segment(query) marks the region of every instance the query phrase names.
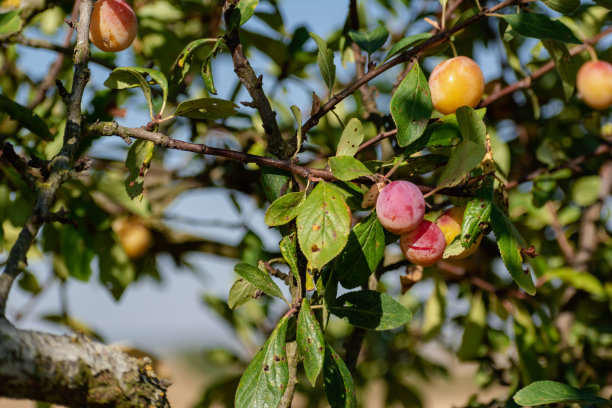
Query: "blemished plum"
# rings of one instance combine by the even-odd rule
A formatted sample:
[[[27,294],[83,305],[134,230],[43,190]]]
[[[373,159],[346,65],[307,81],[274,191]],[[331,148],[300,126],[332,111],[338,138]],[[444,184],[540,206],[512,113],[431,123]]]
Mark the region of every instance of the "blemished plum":
[[[123,0],[98,0],[95,4],[91,19],[90,32],[90,39],[94,45],[104,52],[116,52],[121,51],[129,47],[133,42],[136,36],[138,28],[137,18],[133,10],[129,4]]]
[[[462,106],[476,107],[480,101],[484,92],[485,83],[482,72],[478,64],[468,57],[463,56],[459,56],[444,61],[435,67],[431,74],[428,82],[431,93],[432,102],[435,109],[444,115],[453,113]]]
[[[446,241],[442,230],[434,223],[427,220],[423,220],[416,229],[410,232],[402,234],[400,238],[400,248],[407,259],[413,264],[423,266],[430,266],[442,259],[446,246]]]
[[[417,186],[410,182],[401,180],[392,182],[385,186],[379,193],[376,203],[377,216],[384,228],[393,233],[399,234],[411,231],[415,229],[423,219],[425,212],[425,201],[423,195]]]
[[[612,65],[604,61],[589,61],[582,65],[578,72],[576,80],[577,89],[585,103],[592,108],[600,110],[608,108],[612,103]]]

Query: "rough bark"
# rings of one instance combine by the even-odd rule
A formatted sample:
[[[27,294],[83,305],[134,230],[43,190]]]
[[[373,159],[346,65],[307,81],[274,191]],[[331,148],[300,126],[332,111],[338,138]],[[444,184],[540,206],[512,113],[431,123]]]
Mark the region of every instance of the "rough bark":
[[[170,382],[156,378],[147,359],[141,360],[131,357],[115,348],[91,341],[83,336],[60,336],[31,331],[18,330],[5,319],[0,317],[0,395],[11,398],[25,398],[78,407],[169,407],[165,392]]]

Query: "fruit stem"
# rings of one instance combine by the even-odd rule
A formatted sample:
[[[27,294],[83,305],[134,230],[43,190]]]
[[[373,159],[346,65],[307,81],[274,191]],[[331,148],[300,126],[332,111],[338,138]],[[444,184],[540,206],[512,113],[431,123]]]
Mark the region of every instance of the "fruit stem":
[[[594,48],[589,44],[586,44],[585,42],[585,47],[589,54],[590,54],[591,60],[595,61],[596,62],[598,61],[598,57],[596,52]]]
[[[448,42],[450,43],[449,44],[452,50],[454,58],[455,57],[459,56],[458,55],[456,48],[452,40]]]

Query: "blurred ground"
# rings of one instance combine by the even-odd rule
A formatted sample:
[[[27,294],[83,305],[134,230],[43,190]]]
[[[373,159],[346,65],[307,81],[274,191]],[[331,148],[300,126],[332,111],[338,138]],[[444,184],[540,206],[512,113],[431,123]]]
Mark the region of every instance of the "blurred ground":
[[[427,383],[415,383],[414,386],[422,391],[425,408],[450,408],[464,405],[472,394],[478,392],[478,388],[475,382],[475,376],[477,368],[476,364],[464,364],[455,360],[449,362],[450,379],[439,378]],[[191,368],[180,358],[170,358],[165,361],[159,375],[169,374],[173,383],[168,393],[172,408],[191,408],[197,403],[206,380],[202,373]],[[361,406],[369,408],[396,408],[394,407],[384,407],[380,397],[386,386],[382,381],[373,383],[366,393],[366,398],[362,401]],[[479,393],[479,401],[486,402],[494,398],[504,398],[507,394],[507,389],[497,385]],[[0,408],[34,408],[37,404],[27,401],[8,400],[0,398]],[[305,407],[299,397],[294,400],[293,408],[299,408]]]

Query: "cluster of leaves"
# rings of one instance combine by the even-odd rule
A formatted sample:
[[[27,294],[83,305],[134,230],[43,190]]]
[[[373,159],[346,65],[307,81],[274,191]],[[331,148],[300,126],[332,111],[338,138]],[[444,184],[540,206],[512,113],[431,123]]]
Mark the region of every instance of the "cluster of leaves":
[[[317,127],[302,135],[303,112],[280,99],[272,100],[283,135],[295,135],[298,145],[292,159],[310,167],[329,168],[337,182],[306,180],[284,172],[226,161],[202,162],[196,175],[185,176],[163,167],[165,152],[149,141],[137,140],[127,152],[125,164],[99,158],[88,175],[63,184],[54,207],[69,209],[74,226],[47,222],[35,250],[51,254],[53,275],[63,281],[72,278],[88,281],[97,260],[100,281],[118,300],[129,285],[145,274],[161,280],[154,257],[166,251],[180,264],[189,251],[211,252],[242,260],[234,269],[239,276],[226,301],[206,296],[206,303],[235,329],[238,337],[257,351],[247,365],[226,349],[222,378],[209,387],[200,401],[203,407],[220,402],[228,406],[278,406],[294,380],[296,362],[301,360],[305,377],[314,388],[321,381],[329,404],[334,407],[353,407],[367,382],[381,376],[389,384],[386,402],[422,406],[420,394],[405,383],[412,375],[426,378],[445,369],[419,355],[424,343],[433,341],[462,360],[478,362],[480,385],[502,384],[510,387],[507,400],[487,402],[486,407],[506,404],[535,405],[559,402],[610,403],[576,387],[606,385],[610,362],[608,325],[612,323],[612,286],[609,274],[612,252],[609,228],[601,224],[588,271],[580,269],[560,251],[552,226],[559,223],[574,246],[579,247],[582,213],[600,202],[600,174],[606,157],[586,158],[577,177],[568,161],[588,155],[607,142],[601,123],[608,118],[589,110],[574,95],[575,73],[585,55],[570,56],[571,46],[599,33],[608,22],[609,1],[586,2],[546,0],[470,25],[452,39],[456,53],[473,55],[477,46],[506,51],[496,63],[504,71],[487,92],[521,79],[553,60],[557,68],[518,92],[483,109],[460,108],[456,114],[439,117],[433,110],[426,78],[428,60],[409,61],[411,68],[394,90],[394,78],[385,74],[372,83],[388,103],[374,114],[366,111],[359,91],[354,95],[355,109],[324,116]],[[213,98],[223,89],[212,77],[218,56],[227,51],[226,34],[221,32],[221,6],[214,1],[159,1],[134,5],[141,25],[132,67],[114,68],[103,84],[109,89],[97,89],[86,115],[88,123],[109,120],[125,102],[130,88],[141,89],[150,118],[147,129],[171,134],[188,123],[192,142],[214,129],[223,133],[223,146],[263,155],[267,146],[258,117],[237,110],[241,84],[238,78],[229,99]],[[363,30],[348,30],[350,21],[326,40],[302,26],[288,33],[276,1],[240,0],[227,23],[226,32],[238,30],[246,52],[256,50],[268,56],[279,83],[310,77],[314,65],[321,75],[311,78],[315,90],[321,79],[330,98],[341,89],[335,56],[345,65],[356,59],[353,43],[366,54],[370,70],[425,42],[432,36],[420,22],[439,10],[439,2],[424,1],[400,6],[412,11],[410,22],[393,34],[382,24],[368,31],[365,4],[357,12]],[[447,248],[445,259],[461,253],[484,236],[477,254],[446,269],[439,265],[425,269],[423,281],[396,300],[399,284],[379,281],[395,262],[392,248],[398,237],[384,231],[374,212],[362,206],[370,184],[393,167],[395,176],[458,194],[434,194],[430,216],[450,204],[467,207],[461,233]],[[266,254],[259,236],[247,229],[239,247],[174,232],[164,223],[164,211],[184,191],[215,186],[251,195],[262,208],[269,202],[264,221],[283,235],[278,249]],[[32,111],[16,102],[18,93],[35,94],[36,82],[20,69],[16,45],[2,43],[0,87],[0,136],[19,147],[18,151],[43,161],[51,158],[61,145],[65,114],[60,94],[54,94]],[[10,250],[34,203],[33,187],[9,166],[1,166],[0,230],[5,248]],[[125,217],[139,218],[154,232],[155,243],[145,258],[128,259],[111,224]],[[18,32],[26,22],[52,34],[70,10],[63,4],[26,21],[14,10],[0,14],[0,35]],[[480,13],[480,5],[464,2],[448,20],[446,27],[455,27]],[[349,345],[361,336],[370,351],[357,369]],[[394,128],[397,135],[380,141],[381,149],[360,149],[362,142]],[[36,296],[42,289],[33,273],[25,271],[19,285]],[[368,4],[391,18],[399,13],[395,3],[382,0]],[[300,380],[297,390],[315,404],[323,397]],[[263,332],[269,337],[259,349],[245,332]],[[431,55],[451,56],[444,43],[426,50]],[[445,336],[443,328],[462,334],[459,346]],[[291,299],[270,276],[271,271],[288,285]],[[470,305],[457,314],[449,305],[460,299]],[[248,31],[251,17],[266,27],[264,31]],[[433,292],[425,300],[411,293],[429,286]],[[559,315],[571,315],[569,328],[559,328]],[[288,312],[279,315],[279,303],[269,300],[276,297],[287,304]],[[346,363],[339,355],[341,345],[348,335]],[[277,319],[274,329],[265,331],[264,318]],[[94,142],[92,137],[80,145],[84,155]],[[76,328],[75,320],[48,318]],[[600,58],[610,60],[612,49],[601,49]],[[72,67],[64,66],[58,76],[68,78]],[[313,114],[320,108],[319,97],[314,93]],[[521,181],[519,188],[507,188],[508,181]],[[236,376],[235,365],[245,370]],[[469,406],[484,406],[474,399]],[[174,112],[163,116],[168,105]]]

